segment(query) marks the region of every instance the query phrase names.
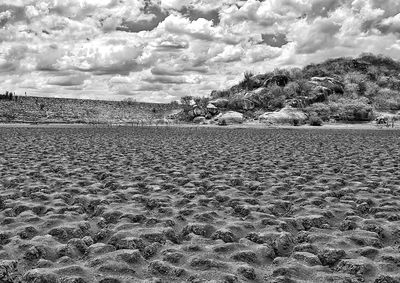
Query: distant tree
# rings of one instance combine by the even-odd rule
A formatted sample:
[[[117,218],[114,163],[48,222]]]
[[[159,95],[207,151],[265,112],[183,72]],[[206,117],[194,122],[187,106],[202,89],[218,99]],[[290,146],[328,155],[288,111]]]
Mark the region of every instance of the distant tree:
[[[124,100],[122,101],[128,105],[135,105],[133,104],[137,103],[136,99],[132,98],[124,98],[126,99],[122,99]]]
[[[247,70],[244,74],[244,78],[243,79],[239,84],[239,86],[243,89],[249,90],[253,89],[252,82],[251,78],[255,75],[252,72],[248,71]]]
[[[190,106],[190,104],[193,99],[193,97],[191,96],[185,96],[181,97],[181,103],[184,107],[186,106]]]
[[[179,106],[179,102],[177,101],[171,101],[170,104],[172,107],[178,107]]]
[[[287,97],[291,97],[306,96],[310,93],[311,89],[312,89],[310,84],[309,84],[307,80],[303,79],[301,79],[293,82],[289,82],[287,86],[286,84],[285,90]]]
[[[209,98],[207,97],[194,97],[194,100],[197,106],[199,106],[201,108],[206,109],[209,102]]]
[[[273,71],[273,75],[276,76],[283,76],[290,77],[291,73],[290,70],[283,68],[275,68]]]
[[[182,117],[180,118],[186,121],[191,121],[191,120],[193,117],[190,113],[194,112],[192,111],[192,107],[193,108],[191,104],[193,97],[191,96],[183,96],[185,97],[181,97],[181,104],[183,108],[183,112],[181,115]]]
[[[302,80],[304,77],[303,72],[301,68],[291,68],[293,69],[289,69],[289,76],[293,81]]]

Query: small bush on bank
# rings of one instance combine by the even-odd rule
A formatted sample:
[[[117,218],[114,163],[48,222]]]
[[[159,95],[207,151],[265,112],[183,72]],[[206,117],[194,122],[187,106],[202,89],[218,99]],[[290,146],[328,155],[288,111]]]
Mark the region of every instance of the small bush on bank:
[[[225,119],[224,119],[218,122],[219,127],[220,126],[227,126],[227,123]]]
[[[312,126],[322,126],[323,122],[322,119],[316,116],[313,116],[309,118],[309,125]]]
[[[309,114],[307,115],[313,116],[317,116],[323,120],[323,121],[327,121],[329,120],[332,113],[331,109],[329,105],[324,103],[315,103],[305,108],[304,111]]]

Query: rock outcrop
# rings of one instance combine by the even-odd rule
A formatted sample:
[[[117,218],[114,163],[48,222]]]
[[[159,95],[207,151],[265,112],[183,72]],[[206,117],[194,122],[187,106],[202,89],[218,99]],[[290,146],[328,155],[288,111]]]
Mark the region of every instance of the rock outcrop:
[[[219,98],[214,100],[213,100],[209,102],[211,104],[219,108],[226,108],[228,106],[229,100],[225,98]]]
[[[297,125],[300,124],[304,124],[304,123],[307,118],[307,116],[302,112],[297,109],[289,106],[285,106],[287,107],[281,109],[281,110],[273,112],[267,112],[259,116],[259,120],[261,123],[274,124],[293,124]]]
[[[331,90],[332,92],[342,94],[344,93],[344,84],[339,81],[333,78],[329,77],[312,77],[309,83],[315,86],[316,87],[324,87]]]
[[[227,125],[232,124],[239,124],[243,123],[244,117],[243,119],[243,114],[238,112],[232,111],[228,111],[228,112],[219,115],[214,119],[219,122],[225,121],[225,122]]]

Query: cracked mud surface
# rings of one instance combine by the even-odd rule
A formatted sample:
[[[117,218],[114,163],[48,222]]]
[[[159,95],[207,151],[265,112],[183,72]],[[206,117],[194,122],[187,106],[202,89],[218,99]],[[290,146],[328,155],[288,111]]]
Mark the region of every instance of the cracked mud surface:
[[[383,282],[400,282],[400,131],[354,130],[294,130],[283,129],[147,128],[4,128],[0,132],[0,282]]]

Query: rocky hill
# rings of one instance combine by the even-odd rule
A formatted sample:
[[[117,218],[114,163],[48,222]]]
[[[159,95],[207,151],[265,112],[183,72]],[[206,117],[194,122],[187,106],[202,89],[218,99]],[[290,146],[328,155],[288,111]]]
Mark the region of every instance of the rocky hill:
[[[182,97],[180,106],[176,103],[163,104],[140,103],[129,101],[102,101],[35,97],[10,97],[10,95],[0,95],[0,122],[108,123],[134,123],[138,121],[152,121],[170,117],[190,122],[227,124],[248,121],[258,121],[271,124],[281,123],[298,124],[308,123],[319,125],[327,121],[349,121],[354,122],[371,121],[382,114],[397,119],[400,111],[400,63],[390,58],[368,54],[363,54],[356,58],[336,58],[317,64],[311,64],[303,68],[279,69],[262,74],[245,73],[243,79],[229,89],[212,91],[209,97]]]
[[[19,122],[48,123],[137,123],[141,121],[149,122],[158,119],[162,119],[177,110],[179,106],[175,104],[167,104],[141,103],[129,101],[105,101],[57,98],[31,97],[16,96],[12,97],[3,95],[0,98],[0,122],[14,123]]]
[[[363,54],[356,58],[342,58],[330,59],[319,64],[312,64],[300,69],[279,69],[263,74],[245,73],[242,81],[226,90],[216,90],[212,92],[209,99],[192,99],[188,97],[183,98],[182,103],[185,107],[185,119],[202,123],[207,121],[224,123],[231,121],[230,117],[235,116],[235,121],[243,121],[247,119],[258,120],[268,123],[290,123],[295,124],[313,121],[320,125],[323,121],[335,120],[360,122],[372,120],[382,113],[396,116],[400,108],[400,63],[390,58],[368,54]]]

